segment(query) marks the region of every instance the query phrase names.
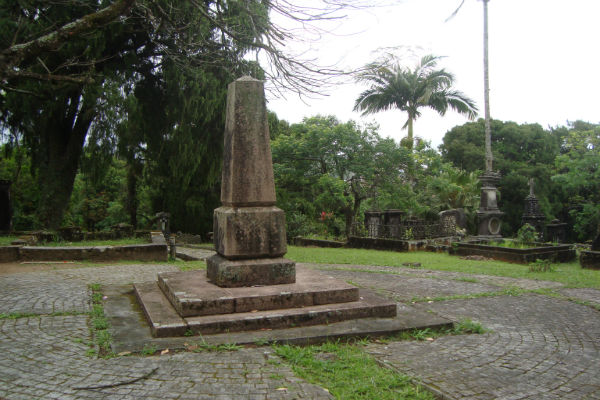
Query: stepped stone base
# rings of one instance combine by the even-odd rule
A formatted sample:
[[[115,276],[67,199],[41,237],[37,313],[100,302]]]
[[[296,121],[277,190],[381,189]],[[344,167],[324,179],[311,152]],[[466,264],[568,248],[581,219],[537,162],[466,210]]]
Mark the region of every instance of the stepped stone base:
[[[207,276],[212,283],[221,287],[244,287],[262,285],[273,285],[294,283],[296,278],[295,262],[284,258],[271,258],[236,260],[229,260],[217,254],[206,260],[207,264]]]
[[[255,287],[223,288],[216,286],[209,282],[204,271],[175,272],[159,273],[158,278],[158,285],[177,312],[183,317],[271,310],[276,309],[284,309],[334,303],[350,302],[359,300],[359,293],[358,288],[346,283],[310,270],[299,268],[296,277],[296,283]]]
[[[381,298],[368,291],[357,288],[315,271],[299,268],[298,283],[249,288],[222,288],[211,284],[203,271],[160,274],[158,282],[134,284],[134,291],[150,325],[153,337],[183,336],[191,331],[195,334],[215,334],[229,332],[254,331],[268,329],[276,329],[325,324],[370,317],[387,318],[396,317],[396,303]]]

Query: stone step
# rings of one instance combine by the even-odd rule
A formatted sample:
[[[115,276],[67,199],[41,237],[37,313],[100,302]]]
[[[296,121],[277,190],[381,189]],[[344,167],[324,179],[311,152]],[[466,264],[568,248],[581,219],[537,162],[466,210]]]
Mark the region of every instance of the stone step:
[[[353,302],[359,300],[359,293],[358,288],[316,271],[305,268],[298,267],[296,274],[296,283],[254,287],[222,288],[209,282],[205,271],[172,272],[160,273],[158,277],[158,284],[177,312],[183,317],[238,313],[294,308],[335,303]]]
[[[150,283],[134,284],[134,291],[150,325],[151,334],[155,337],[162,337],[183,336],[190,331],[196,334],[208,334],[297,327],[333,323],[352,319],[373,317],[384,318],[390,318],[396,316],[396,303],[381,298],[366,290],[360,289],[358,301],[277,310],[273,310],[181,318],[163,294],[157,283]]]
[[[186,318],[189,329],[195,334],[213,334],[227,332],[234,332],[289,328],[334,323],[348,320],[373,317],[386,318],[396,317],[397,304],[381,298],[365,290],[360,290],[360,296],[358,301],[351,302],[309,306],[308,307],[229,314],[203,316]]]
[[[172,306],[158,286],[157,282],[134,283],[134,293],[150,326],[152,336],[157,337],[182,336],[187,332],[187,324]]]

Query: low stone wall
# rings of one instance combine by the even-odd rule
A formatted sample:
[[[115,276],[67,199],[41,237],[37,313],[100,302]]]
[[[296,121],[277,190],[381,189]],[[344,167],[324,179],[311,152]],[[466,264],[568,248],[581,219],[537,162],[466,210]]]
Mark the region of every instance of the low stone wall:
[[[315,239],[299,237],[294,237],[294,245],[299,246],[309,246],[329,248],[340,248],[346,246],[346,242],[335,241],[327,240]]]
[[[583,268],[600,270],[600,251],[583,251],[583,249],[580,253],[580,257],[579,259],[581,267]]]
[[[61,261],[65,260],[74,261],[81,261],[85,260],[94,261],[121,261],[125,260],[130,261],[168,261],[168,250],[166,244],[142,244],[140,245],[108,246],[88,247],[52,247],[24,246],[18,249],[18,261]]]
[[[451,247],[451,243],[459,239],[456,236],[450,237],[419,240],[402,240],[378,238],[373,238],[350,236],[348,241],[346,247],[382,250],[397,251],[401,252],[412,251],[448,252]]]
[[[168,261],[168,246],[161,232],[153,232],[145,236],[150,238],[152,243],[133,245],[111,246],[84,246],[72,247],[28,246],[0,246],[0,262],[39,261],[81,261],[85,260],[94,261]]]
[[[353,248],[375,249],[378,250],[403,251],[408,251],[408,241],[390,239],[376,238],[368,238],[364,237],[350,236],[348,240],[347,246]]]
[[[143,238],[150,236],[150,230],[138,230],[134,231],[130,230],[114,230],[108,231],[86,232],[62,229],[56,232],[46,231],[14,231],[9,233],[16,236],[31,236],[35,238],[33,242],[51,242],[58,239],[71,242],[102,240],[112,240],[130,237]]]
[[[19,260],[19,252],[20,246],[0,246],[0,263],[15,262]]]
[[[559,245],[555,246],[549,245],[542,245],[539,247],[521,249],[487,245],[482,243],[462,243],[458,242],[453,245],[454,254],[463,256],[476,255],[503,261],[524,264],[528,264],[539,259],[545,260],[546,259],[556,262],[568,262],[576,259],[576,253],[571,245]]]

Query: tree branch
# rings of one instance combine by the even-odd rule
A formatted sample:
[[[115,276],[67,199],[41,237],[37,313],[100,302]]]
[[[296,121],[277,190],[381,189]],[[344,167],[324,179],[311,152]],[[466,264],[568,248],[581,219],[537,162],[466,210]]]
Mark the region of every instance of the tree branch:
[[[89,14],[72,22],[68,23],[57,29],[49,33],[27,42],[13,45],[5,49],[0,52],[0,79],[6,79],[13,72],[23,72],[18,70],[19,66],[28,61],[46,52],[57,49],[60,45],[69,40],[71,37],[85,33],[111,22],[128,11],[136,0],[119,0],[111,5],[94,13]]]

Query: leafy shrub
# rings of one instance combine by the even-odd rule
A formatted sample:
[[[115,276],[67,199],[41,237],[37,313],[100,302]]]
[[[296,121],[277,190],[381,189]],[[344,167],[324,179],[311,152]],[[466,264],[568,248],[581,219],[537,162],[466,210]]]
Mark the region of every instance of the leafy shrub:
[[[526,223],[518,230],[517,235],[517,239],[521,242],[528,243],[532,243],[537,241],[539,237],[539,236],[535,228],[531,225],[527,223]]]

